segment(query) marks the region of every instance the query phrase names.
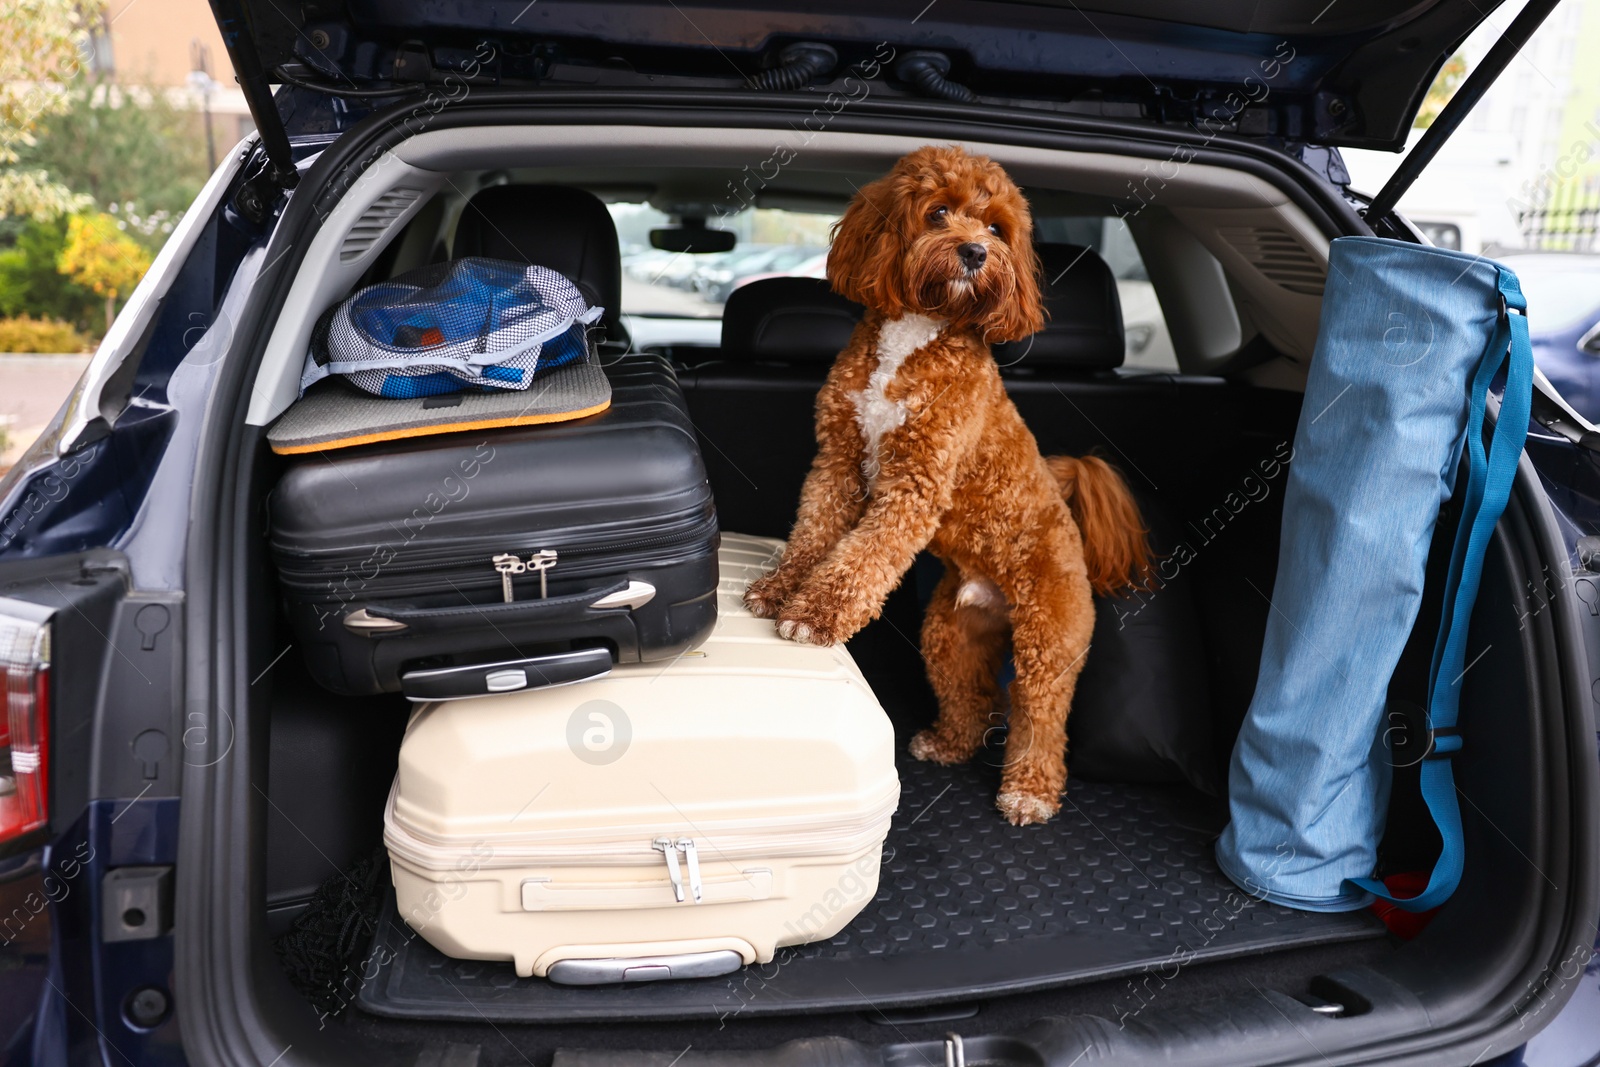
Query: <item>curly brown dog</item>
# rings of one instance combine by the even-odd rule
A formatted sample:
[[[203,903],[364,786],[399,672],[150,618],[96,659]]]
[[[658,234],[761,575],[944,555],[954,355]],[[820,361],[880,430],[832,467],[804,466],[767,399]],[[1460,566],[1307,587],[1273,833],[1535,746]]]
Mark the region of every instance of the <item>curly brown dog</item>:
[[[1065,782],[1066,717],[1095,623],[1091,592],[1117,592],[1148,573],[1149,553],[1139,513],[1123,480],[1098,458],[1044,457],[1005,391],[989,343],[1028,337],[1044,325],[1028,203],[999,165],[958,148],[928,146],[905,156],[885,178],[863,187],[836,226],[826,271],[834,290],[868,308],[819,393],[816,409],[817,456],[803,488],[797,521],[778,567],[751,585],[744,600],[755,615],[776,619],[783,637],[822,645],[845,641],[876,615],[924,547],[943,561],[946,572],[926,610],[921,647],[940,706],[938,721],[910,742],[914,757],[948,763],[970,759],[1002,705],[998,681],[1009,635],[1016,669],[998,808],[1015,824],[1042,822],[1057,812]]]

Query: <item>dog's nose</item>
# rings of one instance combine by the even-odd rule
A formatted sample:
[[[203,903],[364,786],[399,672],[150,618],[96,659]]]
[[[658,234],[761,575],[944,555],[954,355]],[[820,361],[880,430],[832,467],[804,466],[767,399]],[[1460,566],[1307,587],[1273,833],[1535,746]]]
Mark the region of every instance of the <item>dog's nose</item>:
[[[987,251],[983,244],[975,242],[967,242],[958,247],[957,252],[963,267],[969,272],[979,270],[986,263]]]

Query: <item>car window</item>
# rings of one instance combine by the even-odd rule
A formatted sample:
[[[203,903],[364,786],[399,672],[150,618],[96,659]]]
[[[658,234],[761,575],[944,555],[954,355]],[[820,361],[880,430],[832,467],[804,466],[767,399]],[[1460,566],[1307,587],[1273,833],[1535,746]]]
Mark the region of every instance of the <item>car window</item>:
[[[1529,305],[1530,321],[1536,321],[1538,330],[1545,333],[1561,333],[1576,327],[1592,325],[1600,316],[1600,271],[1589,257],[1559,257],[1548,259],[1541,257],[1506,257],[1505,262],[1516,274]]]
[[[1109,266],[1116,280],[1124,327],[1126,367],[1150,370],[1176,371],[1178,367],[1171,339],[1158,299],[1131,231],[1120,218],[1103,216],[1048,216],[1035,218],[1036,241],[1085,245],[1095,250]]]
[[[711,221],[712,227],[734,231],[737,243],[732,251],[707,253],[668,252],[651,247],[649,231],[673,225],[671,217],[645,203],[613,202],[608,205],[617,227],[623,266],[622,312],[628,317],[637,344],[714,346],[723,305],[734,289],[757,279],[782,275],[824,278],[830,230],[838,214],[755,207]],[[1157,298],[1131,233],[1119,218],[1100,216],[1036,217],[1036,240],[1087,245],[1103,257],[1116,277],[1125,328],[1126,366],[1154,370],[1177,370],[1172,344]]]
[[[1098,223],[1098,239],[1091,242],[1111,269],[1116,279],[1123,318],[1125,338],[1125,366],[1150,370],[1177,371],[1178,367],[1171,338],[1158,299],[1130,230],[1120,218],[1102,217],[1092,221]]]
[[[618,232],[624,275],[622,305],[623,314],[656,318],[720,319],[723,305],[734,288],[758,278],[782,274],[824,275],[817,262],[824,262],[830,228],[838,215],[754,207],[710,221],[713,227],[733,231],[737,242],[733,250],[719,253],[667,252],[651,247],[649,231],[674,225],[670,217],[647,204],[622,202],[609,204]]]

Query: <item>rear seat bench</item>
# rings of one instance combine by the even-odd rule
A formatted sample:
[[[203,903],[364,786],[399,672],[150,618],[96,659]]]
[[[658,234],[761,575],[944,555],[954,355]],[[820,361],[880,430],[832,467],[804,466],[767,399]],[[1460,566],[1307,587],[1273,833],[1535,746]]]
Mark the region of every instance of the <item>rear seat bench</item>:
[[[1125,346],[1114,276],[1097,254],[1078,245],[1042,245],[1050,322],[1037,336],[995,348],[1008,391],[1046,454],[1098,452],[1121,469],[1141,503],[1157,551],[1169,557],[1165,572],[1181,575],[1197,608],[1194,624],[1206,649],[1220,753],[1227,753],[1251,696],[1274,576],[1285,469],[1280,463],[1275,478],[1264,478],[1259,464],[1282,456],[1293,435],[1300,396],[1202,377],[1120,371]],[[735,290],[726,305],[719,358],[679,369],[724,529],[784,538],[790,530],[805,474],[815,453],[813,410],[816,393],[862,311],[816,279],[781,278],[754,282]],[[885,641],[910,655],[919,623],[912,579],[886,609],[902,635]]]
[[[1181,515],[1224,493],[1209,478],[1212,469],[1226,464],[1241,435],[1258,436],[1269,453],[1273,434],[1292,434],[1297,398],[1232,384],[1215,379],[1120,371],[1124,350],[1120,305],[1112,272],[1095,252],[1081,246],[1050,243],[1039,248],[1047,282],[1048,325],[1032,338],[995,347],[1008,390],[1046,454],[1098,452],[1117,465],[1142,496],[1156,495]],[[717,358],[681,368],[679,377],[702,440],[702,448],[725,528],[780,538],[788,533],[803,480],[815,451],[813,412],[815,394],[862,311],[816,279],[782,278],[753,282],[734,291],[724,310],[722,344]]]
[[[698,431],[711,484],[717,492],[719,519],[724,529],[785,538],[792,524],[802,484],[815,452],[813,409],[817,393],[836,355],[846,345],[863,309],[832,292],[823,280],[807,278],[774,278],[753,282],[734,290],[724,308],[720,357],[680,370],[679,377]]]
[[[1080,245],[1041,244],[1049,324],[1030,339],[996,347],[1008,390],[1046,454],[1098,452],[1121,468],[1144,508],[1157,549],[1177,557],[1183,545],[1194,557],[1181,568],[1198,608],[1200,636],[1219,635],[1207,643],[1219,731],[1225,752],[1250,697],[1268,605],[1257,591],[1270,591],[1275,567],[1283,479],[1244,486],[1242,480],[1291,441],[1300,397],[1207,378],[1121,372],[1124,342],[1115,278],[1098,254]],[[679,373],[725,530],[786,537],[814,451],[813,412],[815,394],[862,312],[816,279],[774,278],[743,285],[726,302],[718,357],[680,368]],[[451,252],[544,263],[571,277],[591,303],[605,307],[610,349],[626,346],[621,320],[621,274],[615,227],[604,205],[589,192],[568,187],[508,185],[481,190],[465,205]],[[920,614],[910,580],[888,607],[901,633],[887,641],[910,655]]]

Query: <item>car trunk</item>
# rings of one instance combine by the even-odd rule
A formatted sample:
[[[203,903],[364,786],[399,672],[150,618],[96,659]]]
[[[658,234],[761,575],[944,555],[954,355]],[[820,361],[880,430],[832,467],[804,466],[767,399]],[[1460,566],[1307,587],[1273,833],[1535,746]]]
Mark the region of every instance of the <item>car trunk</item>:
[[[186,1040],[230,1062],[337,1062],[354,1056],[415,1063],[937,1063],[950,1031],[964,1036],[966,1061],[1005,1064],[1104,1062],[1370,1062],[1416,1050],[1514,1047],[1519,1017],[1556,999],[1556,969],[1592,896],[1591,871],[1571,855],[1593,774],[1593,734],[1582,731],[1581,638],[1569,599],[1544,594],[1550,568],[1566,566],[1553,514],[1528,463],[1488,559],[1471,644],[1488,649],[1463,680],[1463,719],[1474,735],[1457,763],[1469,862],[1459,891],[1415,940],[1395,939],[1372,914],[1311,915],[1256,902],[1219,874],[1210,853],[1226,804],[1193,783],[1225,781],[1225,762],[1252,695],[1275,575],[1285,469],[1251,489],[1241,479],[1290,447],[1301,412],[1293,360],[1257,329],[1217,352],[1197,308],[1166,316],[1185,362],[1227,374],[1006,372],[1007,387],[1046,454],[1098,451],[1127,475],[1165,558],[1183,560],[1151,595],[1101,604],[1099,627],[1156,620],[1157,648],[1184,648],[1195,664],[1182,705],[1207,720],[1204,765],[1186,781],[1140,781],[1076,765],[1062,812],[1046,827],[1010,828],[993,808],[1001,748],[951,770],[913,762],[902,747],[936,712],[917,645],[928,565],[921,561],[850,648],[896,728],[903,790],[876,896],[841,934],[722,978],[573,990],[515,976],[507,964],[446,961],[395,919],[377,843],[407,707],[399,697],[342,698],[316,688],[289,647],[261,535],[263,500],[282,468],[266,448],[250,382],[312,239],[380,142],[401,140],[403,108],[325,147],[290,201],[267,261],[275,267],[240,325],[234,420],[218,419],[211,471],[194,522],[216,533],[194,557],[194,597],[211,615],[195,619],[191,706],[226,708],[231,759],[185,767],[178,984]],[[814,447],[810,417],[821,369],[728,366],[712,352],[674,352],[725,530],[783,537]],[[651,122],[709,139],[774,122],[695,96],[532,99],[486,93],[436,121],[444,132],[496,125],[481,168],[522,130],[536,129],[546,155],[568,127]],[[1230,166],[1276,188],[1326,239],[1361,227],[1346,203],[1289,158],[1253,144],[1203,144],[1175,133],[1201,166]],[[837,119],[829,136],[917,137],[937,118],[942,136],[981,142],[994,114],[869,101]],[[1426,871],[1439,848],[1411,767],[1397,767],[1382,872]],[[1127,171],[1173,150],[1140,132],[1052,117],[1013,137],[1035,150],[1124,151]],[[1454,514],[1439,522],[1422,612],[1390,688],[1394,701],[1422,705]],[[1266,325],[1270,310],[1244,262],[1228,260],[1224,290]],[[279,938],[309,908],[321,909],[320,932],[288,953]],[[1315,308],[1315,294],[1279,289],[1277,310]],[[1150,271],[1196,262],[1169,240]],[[339,954],[362,941],[363,913],[378,931],[347,969]]]
[[[1420,949],[1392,938],[1372,913],[1301,913],[1253,899],[1217,872],[1210,849],[1226,818],[1225,803],[1186,784],[1118,781],[1090,771],[1071,780],[1062,813],[1044,827],[1010,827],[993,807],[1003,749],[996,745],[962,768],[917,763],[901,749],[902,802],[887,843],[877,894],[839,935],[721,978],[578,989],[515,976],[510,964],[447,960],[396,916],[385,876],[376,878],[377,935],[356,968],[335,976],[311,974],[326,1025],[384,1043],[477,1046],[483,1064],[564,1048],[605,1046],[642,1049],[767,1047],[794,1038],[839,1034],[868,1047],[987,1032],[1070,1010],[1140,1029],[1229,991],[1251,992],[1312,1022],[1373,1012],[1374,987],[1408,999],[1374,977]],[[1190,597],[1196,611],[1156,617],[1199,648],[1205,669],[1187,707],[1213,723],[1214,781],[1250,700],[1276,563],[1284,472],[1251,497],[1238,493],[1240,473],[1287,449],[1299,414],[1299,394],[1176,375],[1016,377],[1008,385],[1046,452],[1106,451],[1128,472],[1164,557],[1184,543],[1186,564],[1150,596],[1102,606],[1102,629],[1167,598]],[[274,670],[266,848],[268,928],[281,935],[326,878],[349,909],[348,868],[374,853],[406,708],[398,697],[343,699],[315,689],[291,655]],[[679,372],[702,438],[724,527],[782,536],[812,451],[809,408],[819,379],[809,372],[740,375],[711,362]],[[901,746],[937,710],[915,642],[926,578],[921,564],[850,647],[894,723]],[[1410,769],[1398,772],[1384,870],[1426,870],[1437,846]],[[1437,608],[1435,587],[1392,691],[1420,703]],[[1468,706],[1528,683],[1515,641],[1490,641],[1500,652]],[[1516,628],[1507,558],[1492,563],[1479,625]],[[287,958],[289,972],[307,981],[304,951]],[[1078,701],[1095,700],[1091,686],[1118,682],[1088,675]],[[1033,1062],[1019,1049],[981,1062]],[[1463,887],[1455,911],[1489,887]],[[1503,758],[1527,745],[1509,729]],[[1493,820],[1527,818],[1510,803]],[[1514,801],[1497,780],[1477,787]]]

